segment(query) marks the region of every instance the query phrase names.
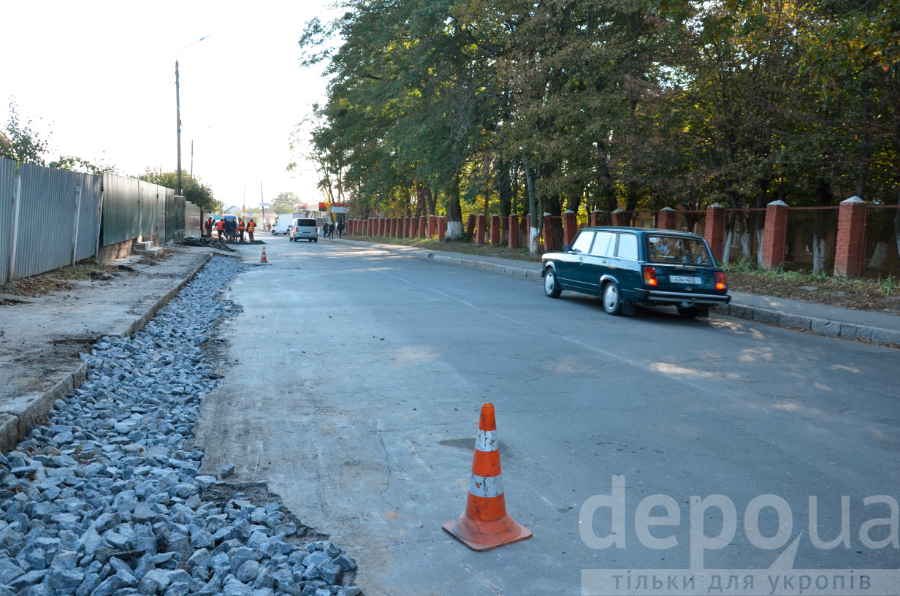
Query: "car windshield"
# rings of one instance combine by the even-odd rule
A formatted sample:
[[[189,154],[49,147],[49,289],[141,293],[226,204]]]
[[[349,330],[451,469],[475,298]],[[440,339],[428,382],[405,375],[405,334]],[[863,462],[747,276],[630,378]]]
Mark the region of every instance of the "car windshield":
[[[712,261],[704,243],[696,239],[665,236],[648,236],[648,250],[650,262],[689,264],[712,266]]]

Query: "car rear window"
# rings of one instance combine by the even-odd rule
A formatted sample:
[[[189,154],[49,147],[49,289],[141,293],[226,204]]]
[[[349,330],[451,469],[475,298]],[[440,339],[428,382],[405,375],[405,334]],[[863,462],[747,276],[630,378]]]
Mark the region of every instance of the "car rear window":
[[[313,219],[299,219],[298,222],[298,226],[305,227],[316,227],[316,221]]]
[[[648,236],[648,253],[650,262],[688,264],[711,266],[712,261],[705,244],[701,241],[696,239],[665,236]]]

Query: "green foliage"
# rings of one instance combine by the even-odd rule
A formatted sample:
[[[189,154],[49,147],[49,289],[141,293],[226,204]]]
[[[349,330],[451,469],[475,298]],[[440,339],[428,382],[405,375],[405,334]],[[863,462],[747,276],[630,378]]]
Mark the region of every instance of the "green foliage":
[[[324,63],[329,80],[328,99],[312,116],[312,155],[324,193],[351,204],[351,217],[412,215],[437,210],[458,222],[463,213],[582,210],[653,209],[670,206],[699,210],[714,202],[734,207],[758,207],[779,198],[793,205],[825,204],[857,193],[868,200],[894,203],[900,180],[900,2],[889,0],[856,3],[845,0],[711,0],[583,0],[522,3],[515,0],[345,0],[341,17],[330,23],[310,20],[300,41],[305,65]],[[762,225],[758,215],[749,212],[733,222],[738,234]]]
[[[278,193],[271,203],[271,212],[279,214],[293,213],[294,209],[294,205],[298,204],[300,201],[299,197],[292,191]]]
[[[59,169],[71,170],[85,173],[97,176],[101,176],[106,173],[115,174],[119,173],[117,166],[115,164],[102,162],[94,163],[76,156],[66,156],[57,161],[50,162],[49,167]]]
[[[216,199],[210,186],[203,183],[200,178],[193,178],[183,169],[182,174],[182,190],[184,198],[208,213],[221,213],[224,206],[222,202]],[[160,169],[147,168],[144,174],[140,175],[139,179],[172,189],[177,189],[177,172],[164,172]]]
[[[24,163],[39,165],[46,165],[44,157],[48,150],[49,141],[41,137],[40,133],[36,130],[34,120],[30,118],[23,122],[18,112],[18,107],[12,95],[9,99],[9,117],[3,129],[0,133],[0,157]]]

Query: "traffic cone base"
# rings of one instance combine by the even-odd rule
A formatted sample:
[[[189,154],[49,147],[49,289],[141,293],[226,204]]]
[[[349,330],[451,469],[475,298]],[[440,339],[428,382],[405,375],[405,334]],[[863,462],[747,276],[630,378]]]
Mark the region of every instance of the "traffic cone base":
[[[502,546],[525,540],[532,537],[532,532],[516,522],[508,515],[498,520],[489,522],[481,522],[472,520],[464,512],[455,522],[446,522],[441,526],[446,532],[474,551],[480,552],[490,550]]]
[[[507,513],[504,494],[493,404],[485,404],[482,408],[478,434],[476,438],[472,472],[465,511],[457,520],[444,523],[442,529],[474,551],[485,551],[524,540],[532,537],[532,532],[514,521]]]

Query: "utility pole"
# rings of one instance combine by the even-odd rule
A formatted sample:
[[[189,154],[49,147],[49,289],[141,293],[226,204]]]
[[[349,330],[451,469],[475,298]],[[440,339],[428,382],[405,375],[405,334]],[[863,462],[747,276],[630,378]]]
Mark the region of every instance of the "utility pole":
[[[177,122],[177,186],[176,195],[182,196],[182,183],[181,160],[181,130],[180,107],[180,90],[179,67],[178,59],[176,58],[175,66],[176,86],[176,100]]]
[[[262,211],[262,215],[264,221],[265,219],[265,204],[264,200],[263,185],[261,181],[260,190],[261,203]]]
[[[244,186],[243,196],[243,200],[242,215],[245,215],[246,207],[246,186]]]
[[[181,48],[176,56],[175,66],[176,86],[176,102],[177,124],[177,185],[176,194],[182,197],[182,180],[181,157],[181,133],[180,104],[180,86],[179,67],[178,54],[185,49],[208,38],[208,36],[204,36],[197,41]]]

